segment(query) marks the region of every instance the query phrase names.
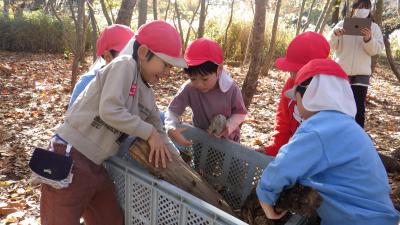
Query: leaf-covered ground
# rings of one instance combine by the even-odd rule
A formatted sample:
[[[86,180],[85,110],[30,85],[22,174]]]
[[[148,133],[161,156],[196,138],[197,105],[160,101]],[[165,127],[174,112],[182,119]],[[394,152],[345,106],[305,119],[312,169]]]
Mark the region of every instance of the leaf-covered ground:
[[[62,55],[0,52],[0,188],[0,224],[39,224],[39,191],[38,186],[31,186],[29,182],[29,170],[27,164],[34,146],[46,147],[56,125],[61,123],[69,100],[71,59],[67,59]],[[367,102],[367,115],[366,130],[370,135],[379,151],[389,154],[400,147],[400,83],[387,67],[378,65],[372,81],[372,86],[369,90]],[[271,71],[269,75],[260,77],[258,88],[246,120],[242,127],[242,144],[255,147],[261,144],[266,144],[273,132],[273,126],[276,106],[279,100],[279,94],[287,77],[286,73]],[[155,87],[160,110],[165,110],[169,102],[186,78],[180,71],[175,73]],[[400,205],[399,195],[400,191],[398,184],[400,180],[398,174],[389,174],[392,185],[393,192],[392,196],[395,203]],[[241,85],[247,72],[247,68],[228,67],[236,81]],[[81,72],[85,71],[88,67],[82,67]],[[190,111],[184,118],[189,119]]]

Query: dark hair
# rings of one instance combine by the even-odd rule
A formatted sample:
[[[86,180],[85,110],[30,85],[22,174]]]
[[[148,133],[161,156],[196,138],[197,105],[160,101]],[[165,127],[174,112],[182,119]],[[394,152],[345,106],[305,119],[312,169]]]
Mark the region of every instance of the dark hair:
[[[184,69],[184,72],[190,76],[193,76],[198,74],[202,76],[206,76],[212,73],[217,72],[218,66],[218,65],[210,61],[208,61],[196,66],[189,66],[189,67]]]
[[[138,41],[135,41],[133,47],[133,52],[132,56],[135,60],[136,62],[138,57],[137,53],[138,51],[138,50],[141,45]],[[146,57],[149,62],[153,57],[155,54],[151,51],[150,50],[146,53]]]
[[[299,85],[296,87],[295,92],[295,93],[299,92],[302,98],[306,90],[312,79],[312,77],[310,78],[303,82]]]
[[[358,1],[354,1],[352,5],[352,9],[356,9],[360,7],[362,5],[366,5],[370,8],[372,8],[372,4],[370,0],[356,0]]]
[[[354,13],[354,10],[359,8],[359,7],[363,5],[365,6],[365,5],[370,9],[372,8],[372,4],[370,0],[358,0],[354,1],[351,8],[352,8],[352,17]],[[367,17],[367,18],[371,18],[373,22],[374,20],[374,19],[371,12],[370,12],[368,16]]]
[[[114,59],[117,55],[118,53],[116,50],[112,49],[108,50]],[[103,54],[101,56],[104,60],[104,54]]]

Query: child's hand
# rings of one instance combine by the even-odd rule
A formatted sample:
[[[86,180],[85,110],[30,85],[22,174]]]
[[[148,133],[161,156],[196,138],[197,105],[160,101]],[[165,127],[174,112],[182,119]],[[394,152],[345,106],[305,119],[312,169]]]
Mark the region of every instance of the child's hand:
[[[177,144],[184,146],[191,146],[192,144],[191,142],[184,138],[185,137],[181,134],[188,128],[177,128],[173,129],[169,129],[168,132],[168,136],[174,140]]]
[[[173,161],[172,160],[169,150],[163,142],[157,130],[153,128],[152,132],[150,136],[147,141],[148,141],[150,147],[149,162],[151,163],[154,156],[155,160],[155,164],[156,168],[158,168],[158,164],[161,157],[161,160],[163,168],[166,168],[166,159],[167,157],[169,161]]]
[[[266,203],[260,201],[260,203],[262,207],[267,218],[270,219],[274,220],[282,218],[287,212],[287,210],[284,211],[280,213],[277,213],[272,206]]]
[[[219,133],[213,133],[212,131],[208,130],[207,131],[209,135],[214,136],[220,138],[227,138],[229,135],[228,129],[225,125],[225,128]]]
[[[267,154],[264,147],[260,147],[260,148],[255,149],[255,151],[260,153]]]
[[[337,28],[334,30],[334,34],[337,36],[342,36],[345,32],[346,31],[342,28]]]
[[[361,31],[362,35],[363,33],[363,38],[364,42],[369,42],[367,41],[371,40],[372,33],[370,28],[362,28]]]

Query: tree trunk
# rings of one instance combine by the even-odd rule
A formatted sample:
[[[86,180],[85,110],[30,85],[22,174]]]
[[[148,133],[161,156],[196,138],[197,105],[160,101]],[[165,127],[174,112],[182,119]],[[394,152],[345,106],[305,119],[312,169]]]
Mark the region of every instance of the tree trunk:
[[[157,4],[157,0],[153,0],[153,16],[154,20],[158,20]]]
[[[266,19],[266,0],[256,0],[255,3],[255,13],[253,21],[252,47],[252,51],[250,65],[245,79],[242,88],[242,93],[244,101],[246,108],[248,108],[252,101],[257,86],[259,73],[260,73],[262,57],[262,50],[264,46],[265,19]]]
[[[144,24],[146,23],[147,19],[147,0],[139,0],[138,7],[139,7],[138,10],[138,27],[139,27]]]
[[[244,59],[242,65],[242,66],[246,64],[247,64],[248,60],[248,56],[251,48],[252,48],[251,43],[252,45],[252,37],[254,28],[252,25],[251,29],[250,33],[249,33],[246,45],[246,47]]]
[[[379,24],[377,25],[381,27],[382,27],[382,23],[383,7],[383,0],[377,0],[376,2],[374,16],[375,23]],[[375,55],[371,57],[371,72],[374,73],[377,62],[378,56],[379,55]]]
[[[382,23],[383,19],[382,21],[383,9],[383,0],[377,0],[376,3],[374,15],[375,24],[376,23],[381,27],[382,27]]]
[[[331,0],[327,0],[324,6],[323,10],[320,15],[317,22],[315,30],[315,32],[318,32],[326,13],[328,7]]]
[[[322,34],[327,22],[331,12],[336,0],[331,0],[328,9],[327,7],[326,13],[322,22],[320,26],[319,33]]]
[[[384,36],[383,38],[384,40],[385,48],[387,59],[392,70],[394,74],[400,83],[400,72],[398,68],[396,66],[393,57],[390,42],[387,36]]]
[[[137,1],[135,0],[122,0],[122,2],[120,8],[118,12],[117,18],[115,23],[120,24],[122,24],[130,27],[130,24],[132,19],[133,11]]]
[[[227,51],[226,53],[227,44],[228,32],[232,22],[234,8],[234,4],[235,0],[232,0],[231,7],[230,17],[228,23],[228,24],[225,31],[224,40],[224,44],[223,48],[225,55],[225,59],[227,56],[226,57]]]
[[[296,32],[296,37],[299,33],[301,28],[302,23],[302,19],[305,5],[306,1],[307,0],[302,0],[301,6],[298,18]]]
[[[106,19],[107,23],[109,26],[113,24],[113,22],[109,14],[108,13],[107,7],[104,0],[100,0],[102,11]]]
[[[334,0],[334,7],[331,20],[332,24],[337,24],[339,21],[340,10],[341,0]]]
[[[91,42],[92,46],[92,51],[93,61],[94,63],[97,57],[96,54],[96,44],[98,36],[98,28],[97,23],[95,17],[95,13],[92,4],[93,4],[93,0],[89,0],[91,1],[87,1],[87,6],[88,4],[90,18],[91,22],[92,30],[92,38]]]
[[[281,0],[278,0],[277,2],[274,19],[272,31],[271,38],[268,50],[262,71],[263,74],[268,74],[270,68],[272,63],[275,50],[275,45],[278,28],[279,17],[281,5]]]
[[[309,25],[311,21],[311,17],[310,16],[312,12],[314,6],[316,2],[316,0],[313,0],[308,12],[307,19],[307,20],[304,26],[303,31],[303,32],[307,30]]]
[[[3,0],[3,13],[6,18],[10,17],[9,16],[10,0]]]
[[[344,0],[344,3],[341,13],[342,18],[344,18],[348,16],[349,2],[349,0]]]
[[[251,43],[253,31],[254,28],[252,24],[251,29],[248,35],[246,46],[244,58],[242,62],[242,66],[246,65],[248,62],[249,58],[249,54],[251,47]],[[252,12],[253,14],[253,18],[254,16],[254,7],[253,0],[250,0]]]
[[[206,15],[206,0],[199,0],[201,1],[200,12],[199,25],[197,34],[197,38],[202,38],[204,35],[204,30]]]
[[[166,21],[168,17],[169,7],[170,9],[171,0],[168,0],[168,2],[165,14],[164,19]]]
[[[112,9],[112,7],[109,2],[108,0],[104,0],[106,1],[106,5],[109,7],[106,7],[110,9],[111,20],[112,18],[113,23],[116,23],[116,19]],[[122,7],[122,3],[123,3],[122,1],[121,5]],[[119,14],[120,9],[118,12]],[[136,3],[136,0],[135,1]],[[118,17],[118,14],[117,15]]]
[[[345,2],[344,1],[343,12],[343,17],[347,17],[350,16],[350,11],[351,5],[350,0],[344,0]]]
[[[176,0],[174,4],[175,8],[176,17],[178,21],[178,27],[179,33],[181,38],[182,46],[184,46],[183,31],[181,23],[181,15],[179,9],[178,3]]]
[[[78,6],[77,16],[73,9],[73,0],[69,0],[70,9],[71,11],[73,20],[75,25],[76,37],[75,43],[73,51],[74,57],[72,66],[71,85],[71,93],[76,83],[76,81],[80,62],[84,59],[85,47],[85,36],[86,32],[85,15],[85,0],[77,0]]]
[[[397,11],[400,16],[400,0],[397,0]]]
[[[45,4],[45,0],[34,0],[32,6],[31,5],[31,10],[33,11],[41,9],[43,9],[43,8]]]
[[[230,206],[225,202],[220,194],[186,163],[176,154],[172,154],[172,162],[167,162],[167,168],[157,168],[148,161],[150,150],[148,143],[142,139],[137,139],[129,150],[129,154],[152,174],[160,179],[164,180],[199,198],[224,211],[232,215],[235,215]]]
[[[184,45],[185,50],[187,46],[189,41],[191,30],[192,29],[193,29],[192,25],[199,9],[200,7],[200,0],[194,12],[193,13],[191,20],[190,20],[187,32],[186,38],[184,44]]]

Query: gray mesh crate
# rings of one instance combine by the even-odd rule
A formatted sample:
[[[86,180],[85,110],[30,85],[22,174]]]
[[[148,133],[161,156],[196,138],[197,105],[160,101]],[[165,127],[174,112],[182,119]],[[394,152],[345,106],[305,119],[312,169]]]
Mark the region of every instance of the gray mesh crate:
[[[125,213],[125,224],[152,225],[160,224],[167,225],[174,224],[178,225],[237,224],[247,224],[242,221],[174,186],[151,175],[139,164],[127,156],[127,150],[134,139],[128,139],[121,147],[119,155],[109,160],[104,164],[115,184],[118,200]],[[262,154],[242,145],[211,137],[204,131],[187,125],[187,129],[184,135],[193,142],[192,147],[184,149],[193,153],[192,166],[211,184],[223,187],[221,193],[229,204],[235,209],[239,209],[252,189],[260,178],[263,170],[273,158]],[[306,223],[305,219],[297,215],[292,215],[286,225],[301,225]]]

